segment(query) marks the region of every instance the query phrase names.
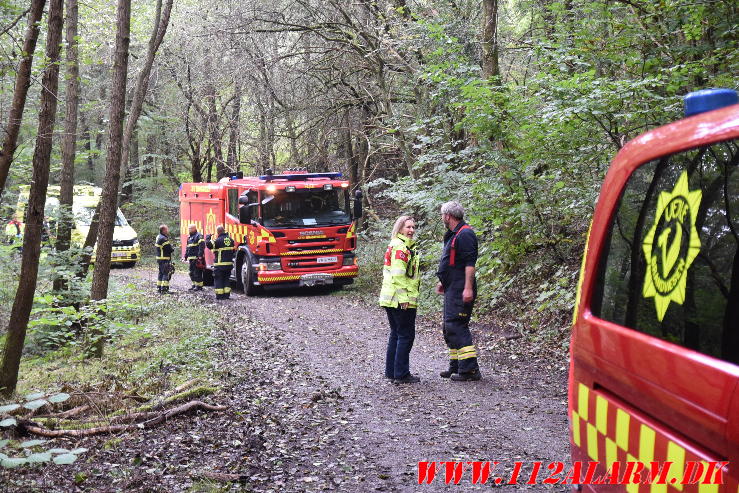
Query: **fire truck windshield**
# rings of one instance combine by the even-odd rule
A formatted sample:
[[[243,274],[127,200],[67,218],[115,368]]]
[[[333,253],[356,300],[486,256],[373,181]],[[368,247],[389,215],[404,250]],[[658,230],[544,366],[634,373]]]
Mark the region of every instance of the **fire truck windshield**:
[[[298,189],[289,193],[279,189],[274,195],[274,199],[267,202],[262,202],[262,215],[265,227],[298,227],[320,225],[348,224],[351,220],[348,196],[345,190],[334,189],[330,190],[318,189]]]

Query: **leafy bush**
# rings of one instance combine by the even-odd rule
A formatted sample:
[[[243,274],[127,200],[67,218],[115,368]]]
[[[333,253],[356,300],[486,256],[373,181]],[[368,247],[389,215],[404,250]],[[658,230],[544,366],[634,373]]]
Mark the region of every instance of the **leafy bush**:
[[[49,441],[39,439],[23,441],[19,443],[6,439],[0,439],[0,467],[13,468],[23,465],[43,464],[51,462],[62,465],[71,464],[76,461],[79,455],[87,451],[84,447],[71,450],[60,448],[45,449],[42,445]],[[47,405],[57,404],[66,401],[70,396],[65,393],[48,394],[44,393],[32,393],[25,396],[23,403],[12,403],[0,406],[0,416],[6,415],[5,419],[0,419],[0,429],[16,426],[18,423],[15,417],[7,417],[9,413],[16,412],[21,409],[32,411]]]

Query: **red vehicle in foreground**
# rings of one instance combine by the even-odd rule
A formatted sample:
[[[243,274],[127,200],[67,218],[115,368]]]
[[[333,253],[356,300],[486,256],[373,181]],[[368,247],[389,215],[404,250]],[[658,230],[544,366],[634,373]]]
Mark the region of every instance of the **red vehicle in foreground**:
[[[261,288],[290,287],[351,284],[358,273],[355,251],[357,239],[355,233],[356,221],[362,214],[361,191],[357,190],[355,197],[350,198],[348,181],[342,179],[341,173],[309,173],[299,170],[275,176],[269,170],[265,176],[244,178],[240,173],[215,183],[183,183],[180,188],[180,233],[183,252],[187,241],[189,223],[195,223],[202,234],[215,234],[217,225],[222,224],[233,239],[237,248],[232,279],[248,295],[256,294]],[[211,267],[214,255],[206,249],[206,263]]]
[[[643,134],[622,148],[608,171],[595,212],[584,257],[572,332],[569,384],[570,439],[573,462],[598,462],[596,477],[613,471],[613,462],[620,463],[620,476],[644,463],[643,483],[650,483],[650,474],[663,484],[643,484],[626,481],[616,486],[589,484],[596,481],[581,480],[578,491],[678,492],[737,492],[739,480],[739,236],[739,105],[734,90],[705,90],[686,96],[686,118]]]

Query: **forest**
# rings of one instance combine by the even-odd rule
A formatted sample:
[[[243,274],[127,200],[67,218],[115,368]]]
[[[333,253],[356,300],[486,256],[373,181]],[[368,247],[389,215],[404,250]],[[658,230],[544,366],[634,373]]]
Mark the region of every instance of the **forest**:
[[[213,368],[205,355],[219,345],[217,336],[186,329],[187,341],[177,339],[178,319],[205,327],[214,316],[231,317],[220,309],[206,313],[182,300],[167,304],[151,297],[151,275],[110,268],[113,224],[119,206],[137,232],[144,258],[136,272],[154,269],[153,246],[160,223],[179,224],[178,189],[184,182],[214,182],[240,171],[249,176],[286,169],[342,173],[363,196],[365,213],[358,228],[359,281],[337,296],[363,306],[377,304],[384,250],[392,223],[400,213],[416,217],[424,285],[432,284],[444,229],[438,207],[447,200],[459,200],[480,240],[478,320],[513,334],[527,345],[565,358],[580,262],[594,206],[611,159],[629,140],[650,129],[683,118],[682,97],[690,91],[714,87],[737,88],[739,67],[739,4],[731,0],[279,0],[158,0],[151,2],[79,0],[0,0],[0,218],[4,227],[15,214],[20,196],[27,201],[22,254],[8,245],[0,245],[0,342],[3,346],[0,391],[9,404],[0,408],[0,418],[24,401],[46,412],[104,406],[82,398],[96,389],[117,403],[106,415],[126,407],[139,413],[161,411],[165,400],[193,389],[192,397],[211,395]],[[72,189],[76,184],[102,187],[102,196],[86,238],[72,239]],[[38,462],[72,463],[94,446],[86,442],[58,453],[38,449]],[[433,319],[441,304],[430,288],[421,293],[421,311]],[[51,187],[58,186],[58,207],[52,219],[43,208]],[[0,437],[0,460],[20,456],[9,441]],[[70,473],[72,482],[96,484],[91,472]],[[50,479],[31,467],[19,480]],[[29,467],[27,455],[8,465]],[[97,259],[90,270],[91,247],[97,243]],[[50,238],[45,233],[50,218],[57,228]],[[199,403],[216,414],[220,405]],[[162,347],[147,347],[160,337]],[[121,395],[135,396],[125,406]]]

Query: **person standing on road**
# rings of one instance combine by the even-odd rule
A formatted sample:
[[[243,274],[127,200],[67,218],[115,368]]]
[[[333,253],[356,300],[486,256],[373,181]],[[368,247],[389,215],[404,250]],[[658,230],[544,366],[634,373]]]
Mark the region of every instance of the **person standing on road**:
[[[231,290],[230,283],[230,274],[233,267],[234,243],[221,224],[216,228],[217,238],[212,242],[210,233],[206,237],[206,246],[214,252],[214,285],[217,300],[229,299]]]
[[[188,237],[184,261],[189,261],[189,273],[192,284],[190,291],[198,291],[203,290],[203,270],[198,268],[198,264],[204,266],[204,257],[205,241],[201,233],[198,232],[196,224],[190,224]]]
[[[17,219],[17,214],[13,214],[12,218],[7,224],[5,230],[6,239],[7,243],[22,251],[22,245],[24,229],[24,224]]]
[[[169,230],[167,225],[163,224],[159,228],[160,232],[156,239],[155,245],[157,250],[158,276],[157,285],[159,294],[169,294],[169,282],[171,275],[171,256],[174,250],[169,240]]]
[[[385,307],[390,327],[390,332],[386,355],[385,376],[395,383],[413,383],[420,382],[420,378],[410,373],[409,356],[415,337],[415,324],[420,283],[419,258],[416,249],[416,243],[413,239],[415,231],[415,222],[412,217],[404,215],[398,218],[393,228],[390,242],[387,248],[384,260],[383,281],[379,301],[380,306]]]
[[[445,341],[449,349],[450,361],[448,370],[441,372],[439,376],[456,381],[469,381],[478,380],[482,377],[478,366],[476,350],[468,327],[477,291],[475,276],[475,266],[478,255],[478,241],[476,235],[470,226],[464,222],[464,208],[457,202],[452,201],[441,205],[442,220],[448,230],[444,236],[442,253],[437,274],[439,281],[435,291],[444,296],[443,322],[443,332]]]

